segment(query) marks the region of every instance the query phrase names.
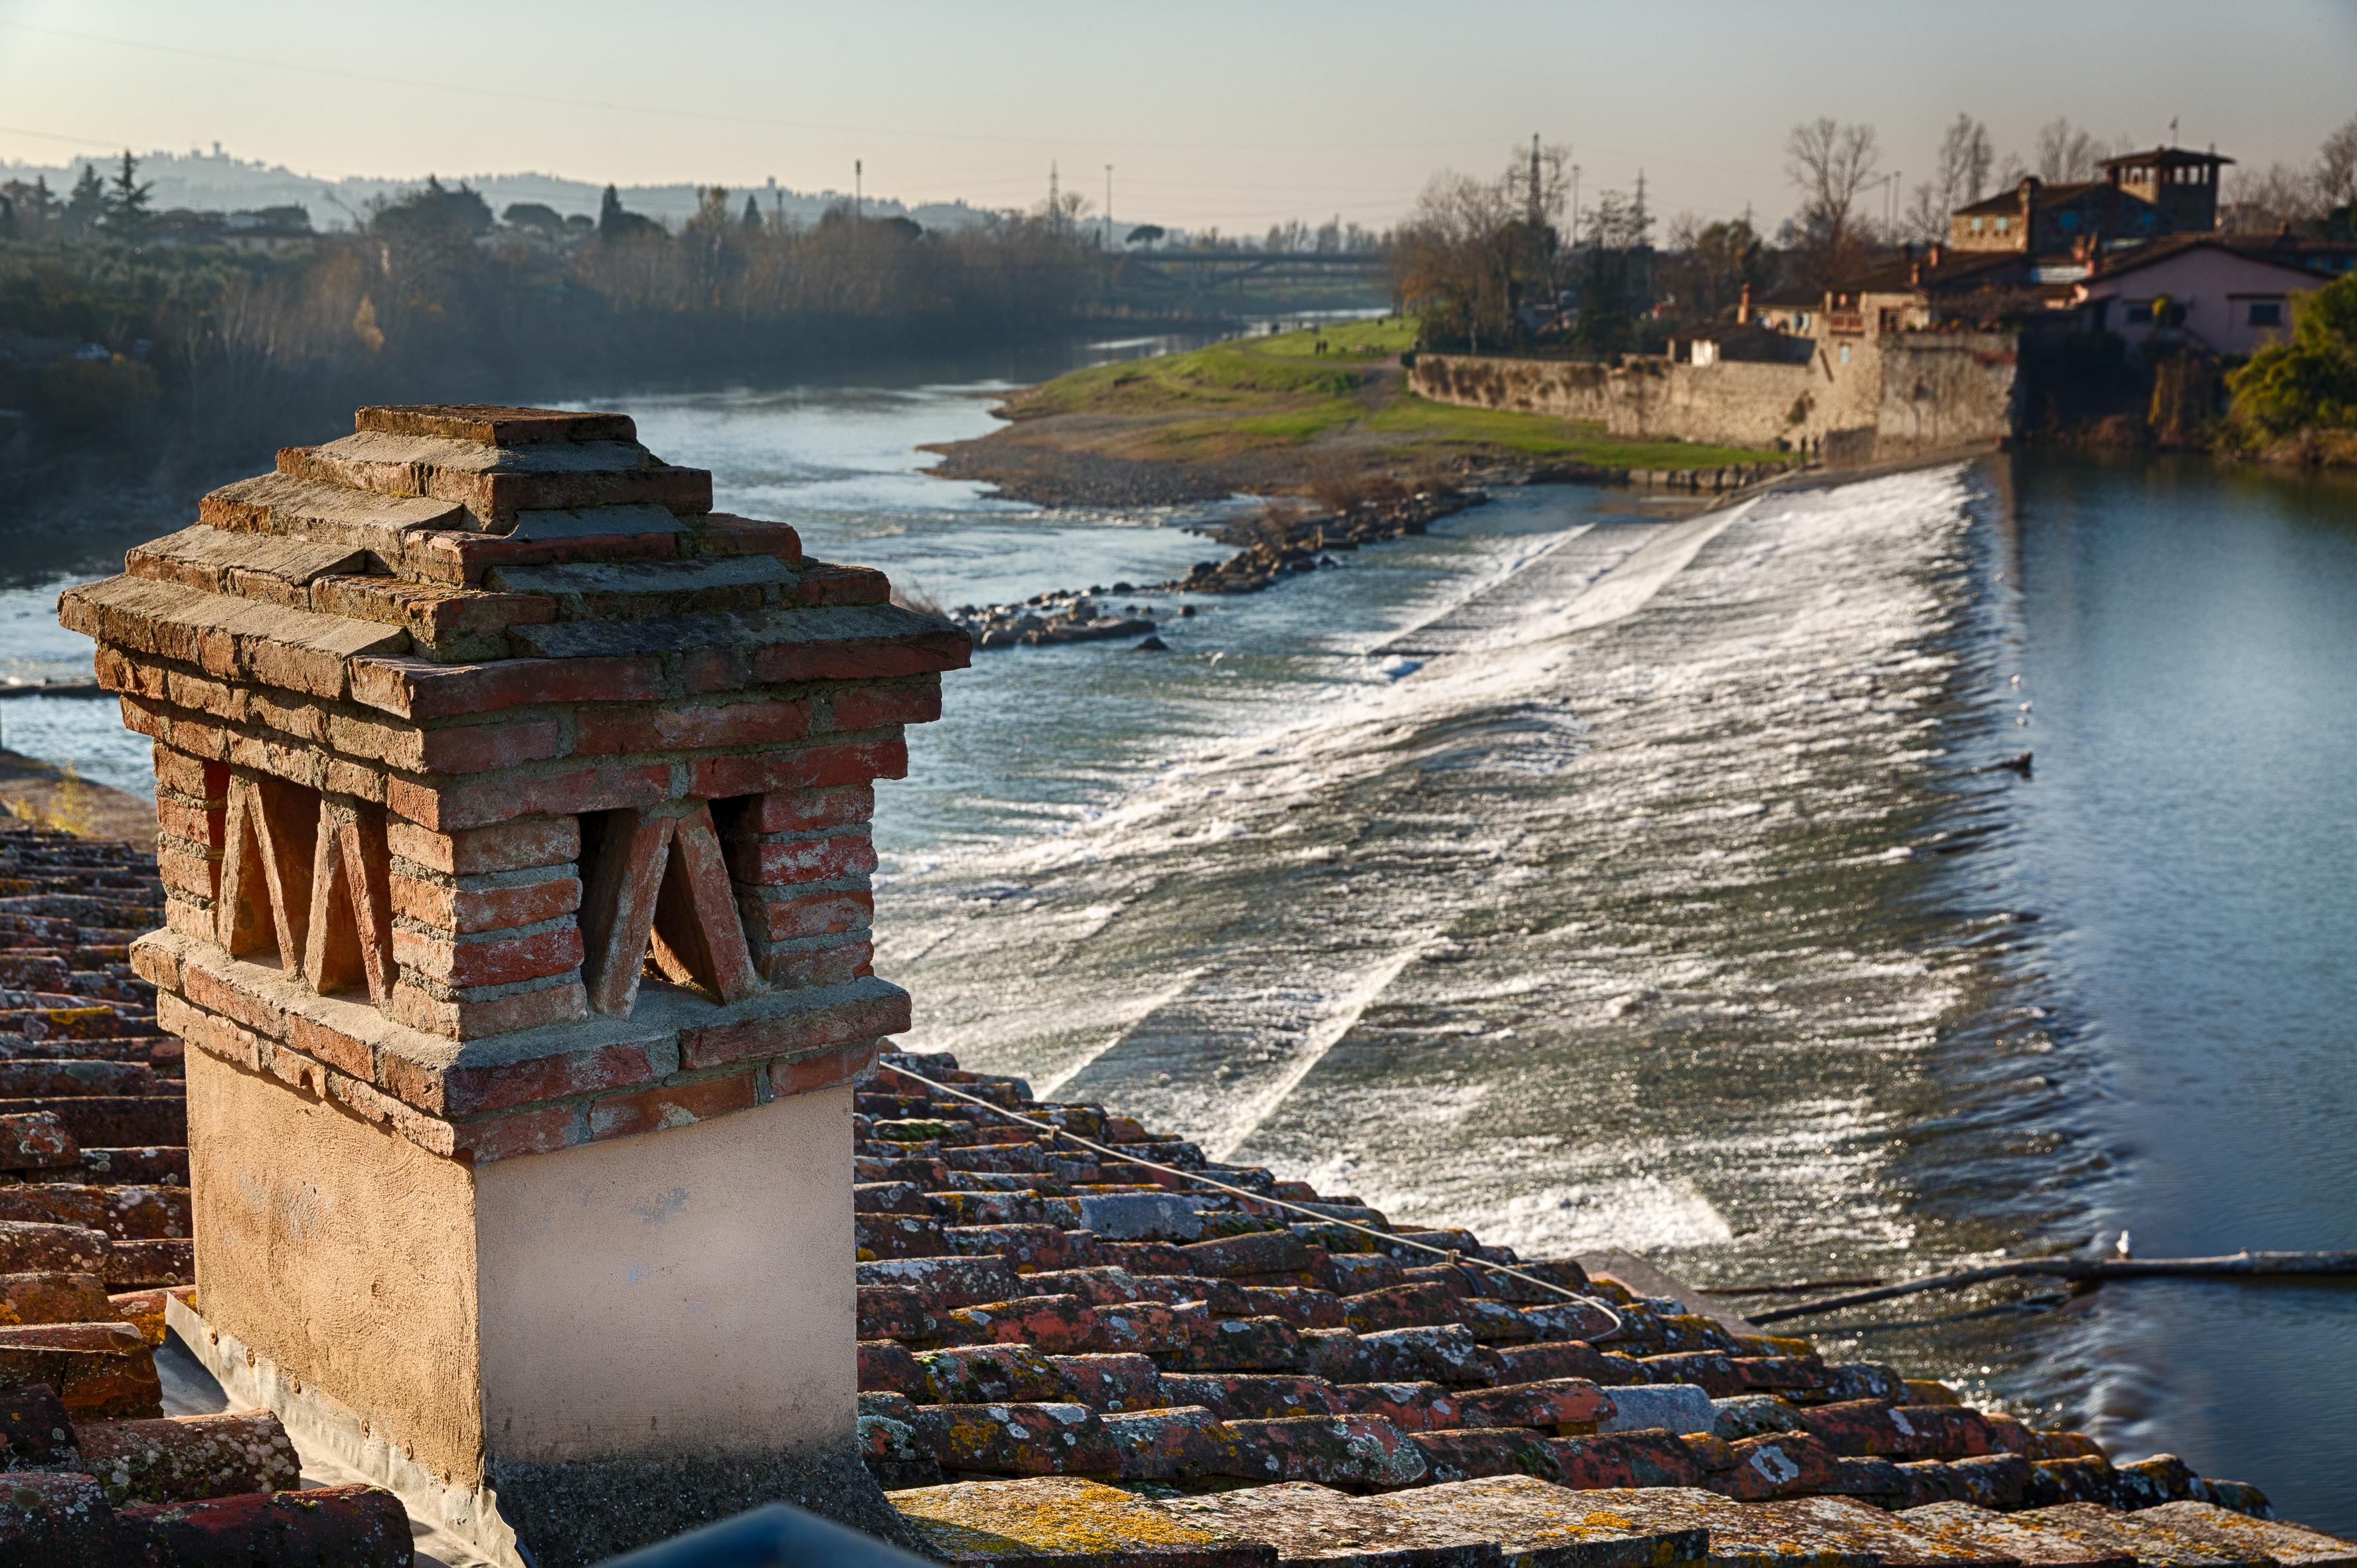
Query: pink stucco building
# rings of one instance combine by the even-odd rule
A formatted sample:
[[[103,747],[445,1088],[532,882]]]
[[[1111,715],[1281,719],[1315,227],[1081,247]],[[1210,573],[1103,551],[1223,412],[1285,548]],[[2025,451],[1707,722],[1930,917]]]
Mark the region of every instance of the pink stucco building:
[[[2319,287],[2330,280],[2291,257],[2272,255],[2262,244],[2237,243],[2222,237],[2189,236],[2158,242],[2100,266],[2079,285],[2072,298],[2090,331],[2115,331],[2132,344],[2146,342],[2157,334],[2171,335],[2221,355],[2241,356],[2288,335],[2291,295]]]

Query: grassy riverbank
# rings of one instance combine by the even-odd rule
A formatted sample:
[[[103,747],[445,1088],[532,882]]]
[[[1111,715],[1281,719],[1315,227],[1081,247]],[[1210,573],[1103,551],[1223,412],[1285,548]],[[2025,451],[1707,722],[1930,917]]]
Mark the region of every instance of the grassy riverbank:
[[[1095,366],[1016,393],[1002,407],[1009,425],[982,439],[947,446],[943,475],[988,480],[1012,494],[1045,502],[1147,503],[1307,489],[1332,469],[1405,474],[1499,464],[1558,462],[1638,468],[1711,467],[1777,459],[1770,451],[1611,437],[1600,424],[1528,413],[1459,408],[1429,402],[1408,392],[1397,356],[1414,344],[1415,323],[1395,317],[1218,343],[1198,350]]]

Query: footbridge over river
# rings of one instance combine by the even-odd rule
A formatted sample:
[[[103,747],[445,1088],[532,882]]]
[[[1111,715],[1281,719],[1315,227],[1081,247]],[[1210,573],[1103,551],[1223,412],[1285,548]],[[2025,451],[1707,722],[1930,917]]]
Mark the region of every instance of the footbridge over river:
[[[1244,250],[1173,250],[1103,252],[1103,261],[1109,285],[1135,288],[1164,288],[1200,295],[1224,285],[1311,282],[1334,284],[1361,282],[1372,287],[1383,287],[1387,282],[1387,258],[1378,251],[1308,252]]]

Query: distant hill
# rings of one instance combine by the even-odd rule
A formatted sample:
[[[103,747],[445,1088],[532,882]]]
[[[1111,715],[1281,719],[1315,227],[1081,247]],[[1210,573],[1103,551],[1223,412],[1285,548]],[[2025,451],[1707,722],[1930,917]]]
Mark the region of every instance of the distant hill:
[[[179,208],[209,211],[251,210],[272,206],[297,205],[306,208],[316,229],[350,228],[374,198],[396,196],[423,183],[424,174],[414,178],[318,177],[222,153],[216,143],[213,152],[151,153],[140,156],[140,178],[154,182],[153,205],[158,210]],[[495,214],[518,202],[544,203],[563,214],[597,215],[603,185],[540,173],[463,175],[436,170],[447,186],[464,181],[483,195]],[[764,186],[729,188],[731,209],[740,209],[746,195],[754,195],[765,215],[781,212],[800,223],[814,222],[830,206],[851,199],[846,191],[798,192]],[[619,187],[619,194],[626,208],[676,228],[696,210],[698,187],[682,184]],[[868,196],[864,205],[871,216],[907,216],[929,229],[955,229],[984,221],[990,214],[963,203],[926,203],[911,209],[896,200]],[[46,176],[51,189],[62,196],[88,161],[108,174],[109,159],[91,157],[52,166],[0,160],[0,182]]]

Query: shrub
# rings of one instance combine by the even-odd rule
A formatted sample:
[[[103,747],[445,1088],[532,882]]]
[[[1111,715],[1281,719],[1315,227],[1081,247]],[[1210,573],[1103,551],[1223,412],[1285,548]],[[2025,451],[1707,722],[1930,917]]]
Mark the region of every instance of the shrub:
[[[2288,341],[2265,346],[2226,379],[2233,396],[2231,417],[2243,431],[2279,438],[2308,429],[2357,427],[2357,274],[2345,275],[2314,292],[2293,296],[2293,329]]]

